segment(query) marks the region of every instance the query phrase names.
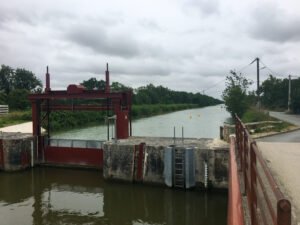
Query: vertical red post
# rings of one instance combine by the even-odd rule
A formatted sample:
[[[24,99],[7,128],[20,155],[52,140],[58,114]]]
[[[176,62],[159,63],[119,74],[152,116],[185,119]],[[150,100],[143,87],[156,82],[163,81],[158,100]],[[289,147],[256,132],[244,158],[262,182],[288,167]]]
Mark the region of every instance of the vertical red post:
[[[248,185],[247,187],[248,179],[247,175],[248,167],[248,160],[249,162],[248,157],[249,157],[248,154],[248,138],[246,130],[244,133],[244,166],[243,170],[244,186],[244,194],[247,194]]]
[[[253,225],[257,225],[257,218],[256,213],[257,207],[257,203],[256,184],[256,162],[256,155],[254,149],[255,142],[252,142],[250,146],[250,186],[251,187],[250,200],[249,205],[250,203],[251,223]]]
[[[51,91],[50,84],[50,76],[48,68],[48,67],[47,65],[46,74],[46,84],[45,91],[46,93],[50,91]]]
[[[277,225],[291,225],[291,204],[288,200],[284,199],[280,199],[277,203]]]
[[[36,153],[37,153],[35,157],[36,160],[41,160],[42,158],[42,139],[41,135],[40,118],[40,104],[38,100],[33,100],[32,103],[32,121],[33,131],[33,135],[36,139],[37,142],[36,147]]]
[[[107,62],[107,67],[105,72],[106,78],[106,83],[105,92],[108,93],[110,92],[110,80],[108,67],[108,63]]]
[[[39,129],[38,126],[38,114],[37,103],[38,102],[34,101],[32,103],[32,124],[33,128],[32,133],[33,131],[33,136],[37,136],[39,134],[38,129]]]
[[[0,168],[2,168],[3,170],[4,166],[4,161],[3,146],[3,142],[1,138],[0,141]]]
[[[117,135],[117,139],[127,139],[129,137],[128,116],[128,111],[126,110],[122,111],[117,111],[116,114],[117,116],[116,121],[117,119],[116,123]]]

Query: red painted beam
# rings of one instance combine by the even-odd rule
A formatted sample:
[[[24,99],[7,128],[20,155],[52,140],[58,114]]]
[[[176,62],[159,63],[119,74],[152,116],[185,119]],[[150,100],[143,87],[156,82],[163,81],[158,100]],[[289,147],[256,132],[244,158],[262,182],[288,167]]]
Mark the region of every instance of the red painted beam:
[[[112,110],[113,108],[112,106],[106,107],[108,106],[92,105],[58,105],[50,105],[49,108],[52,111],[71,110],[70,111],[76,110],[77,111],[104,111],[108,109],[108,110]],[[43,106],[42,109],[45,110],[47,109],[47,106]]]
[[[235,145],[235,138],[231,136],[230,141],[230,146],[229,167],[229,174],[228,189],[229,187],[228,194],[228,208],[227,221],[227,225],[244,225],[244,218],[242,202],[238,172],[237,163],[236,164]]]
[[[102,169],[103,167],[103,150],[101,149],[95,149],[77,148],[63,147],[59,147],[47,146],[44,151],[45,159],[45,163],[60,165],[84,166],[88,167],[92,167]]]
[[[50,91],[46,93],[36,94],[30,94],[29,96],[29,100],[46,99],[52,100],[59,99],[71,99],[75,98],[82,99],[108,99],[106,98],[113,99],[121,99],[124,97],[122,92],[114,92],[106,93],[100,90],[85,90],[81,93],[77,93],[71,94],[73,93],[67,93],[67,91]],[[124,91],[125,95],[127,94]]]

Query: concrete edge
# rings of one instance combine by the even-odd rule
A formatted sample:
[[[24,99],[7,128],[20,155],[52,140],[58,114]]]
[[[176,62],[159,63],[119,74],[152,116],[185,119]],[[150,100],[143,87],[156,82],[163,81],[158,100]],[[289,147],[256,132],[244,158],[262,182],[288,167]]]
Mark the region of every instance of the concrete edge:
[[[295,127],[289,130],[285,130],[280,132],[262,133],[261,134],[261,135],[252,135],[250,136],[254,139],[258,139],[266,137],[274,136],[287,133],[293,132],[299,130],[300,130],[300,127],[298,126]]]

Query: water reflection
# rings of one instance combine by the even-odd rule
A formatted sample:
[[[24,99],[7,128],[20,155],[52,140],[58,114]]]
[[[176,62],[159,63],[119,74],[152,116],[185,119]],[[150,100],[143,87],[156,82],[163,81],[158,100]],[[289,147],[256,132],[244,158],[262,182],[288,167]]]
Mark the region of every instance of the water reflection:
[[[100,172],[88,170],[77,170],[50,168],[38,168],[20,173],[0,173],[0,207],[1,223],[6,224],[20,224],[24,225],[39,224],[106,224],[113,225],[132,224],[136,225],[141,224],[179,224],[226,224],[226,205],[227,203],[226,194],[222,193],[210,193],[175,191],[159,187],[103,182]]]

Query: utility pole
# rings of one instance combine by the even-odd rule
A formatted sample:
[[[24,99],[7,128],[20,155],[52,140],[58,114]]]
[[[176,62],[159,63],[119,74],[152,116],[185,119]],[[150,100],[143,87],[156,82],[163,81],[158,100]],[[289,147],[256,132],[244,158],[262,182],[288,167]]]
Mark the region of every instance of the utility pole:
[[[254,59],[250,64],[254,63],[256,60],[257,66],[257,106],[259,110],[260,108],[260,97],[259,88],[260,84],[259,80],[260,72],[259,74],[260,70],[260,66],[259,63],[260,59],[258,57]]]
[[[289,82],[288,97],[288,113],[292,112],[291,111],[291,75],[289,75]]]

